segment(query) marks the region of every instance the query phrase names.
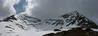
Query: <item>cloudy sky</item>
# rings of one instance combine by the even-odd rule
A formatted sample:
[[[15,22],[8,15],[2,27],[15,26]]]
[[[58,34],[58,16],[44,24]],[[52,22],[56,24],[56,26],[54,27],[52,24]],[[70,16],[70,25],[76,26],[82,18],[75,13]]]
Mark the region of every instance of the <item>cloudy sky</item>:
[[[6,17],[14,14],[18,14],[22,12],[24,12],[28,14],[29,15],[30,15],[41,18],[56,18],[56,17],[68,12],[76,10],[82,14],[86,16],[97,23],[98,21],[98,15],[97,17],[98,13],[97,15],[98,11],[98,3],[97,5],[98,1],[98,0],[0,0],[0,18]]]

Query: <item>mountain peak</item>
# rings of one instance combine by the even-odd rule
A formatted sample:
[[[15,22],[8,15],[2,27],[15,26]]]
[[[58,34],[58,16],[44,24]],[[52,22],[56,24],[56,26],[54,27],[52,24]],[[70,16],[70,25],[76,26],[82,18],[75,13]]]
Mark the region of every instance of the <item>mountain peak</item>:
[[[70,13],[67,13],[61,16],[66,23],[69,23],[65,26],[73,25],[74,25],[74,24],[82,27],[91,28],[98,28],[98,27],[95,22],[92,21],[78,12],[79,11],[74,11]]]
[[[61,17],[66,18],[68,18],[70,16],[80,16],[81,14],[77,11],[73,11],[68,13],[67,13],[63,15],[61,15]]]
[[[16,15],[12,15],[8,17],[3,19],[3,20],[0,21],[10,21],[13,22],[10,20],[16,20],[18,19],[14,16]]]

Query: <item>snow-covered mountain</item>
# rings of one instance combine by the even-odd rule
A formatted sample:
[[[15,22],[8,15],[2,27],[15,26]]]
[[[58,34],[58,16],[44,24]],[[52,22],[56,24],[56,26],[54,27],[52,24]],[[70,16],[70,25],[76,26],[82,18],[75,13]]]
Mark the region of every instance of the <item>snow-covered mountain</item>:
[[[69,13],[63,14],[64,15],[58,16],[58,18],[49,18],[49,19],[39,19],[40,18],[33,17],[26,14],[18,14],[18,15],[13,15],[2,20],[0,20],[0,29],[2,29],[2,30],[0,30],[0,32],[4,33],[5,32],[6,33],[18,32],[18,33],[23,31],[27,31],[30,30],[29,32],[31,32],[31,30],[34,30],[34,31],[40,31],[41,32],[41,31],[64,31],[64,30],[69,30],[73,28],[79,28],[79,27],[82,27],[82,28],[93,28],[93,29],[97,29],[98,27],[95,22],[95,23],[76,11],[73,11]],[[19,36],[19,35],[16,35]],[[31,35],[34,36],[34,35]],[[45,34],[45,32],[44,33]],[[7,31],[7,32],[6,31]],[[33,33],[32,34],[33,34]],[[3,35],[4,36],[4,35]]]
[[[72,12],[64,14],[65,15],[58,16],[58,18],[54,19],[49,18],[51,19],[45,19],[41,21],[43,22],[39,23],[41,24],[36,27],[36,28],[46,30],[48,30],[61,29],[61,30],[66,29],[64,30],[69,29],[78,27],[87,28],[98,28],[98,26],[95,24],[97,23],[95,23],[91,20],[87,18],[81,14],[76,11],[72,11]],[[38,26],[39,26],[39,27],[38,28]]]

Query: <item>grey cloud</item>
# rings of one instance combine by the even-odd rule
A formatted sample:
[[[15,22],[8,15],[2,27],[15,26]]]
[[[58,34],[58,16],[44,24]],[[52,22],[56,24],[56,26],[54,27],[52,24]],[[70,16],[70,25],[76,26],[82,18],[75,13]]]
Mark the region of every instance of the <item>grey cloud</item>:
[[[0,19],[5,18],[3,17],[7,17],[16,13],[15,8],[14,10],[13,5],[19,2],[19,0],[0,0]]]
[[[48,0],[44,1],[46,0],[41,0],[39,4],[41,4],[39,6],[34,8],[34,10],[32,10],[33,17],[34,16],[42,18],[54,18],[63,14],[74,10],[79,10],[77,11],[89,18],[93,20],[92,15],[94,18],[98,18],[97,14],[98,12],[97,8],[98,10],[98,3],[97,5],[98,1],[98,0]]]

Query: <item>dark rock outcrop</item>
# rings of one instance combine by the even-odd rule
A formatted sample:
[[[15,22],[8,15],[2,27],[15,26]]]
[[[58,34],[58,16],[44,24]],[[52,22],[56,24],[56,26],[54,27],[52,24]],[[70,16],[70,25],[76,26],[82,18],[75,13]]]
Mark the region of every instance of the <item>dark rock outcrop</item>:
[[[98,32],[93,31],[90,29],[82,30],[82,28],[73,28],[72,30],[59,32],[57,33],[50,33],[42,36],[98,36]]]
[[[59,29],[54,29],[54,31],[62,31]]]
[[[17,20],[17,17],[16,19],[14,15],[11,16],[3,19],[2,21],[10,21],[13,22],[10,20]]]

